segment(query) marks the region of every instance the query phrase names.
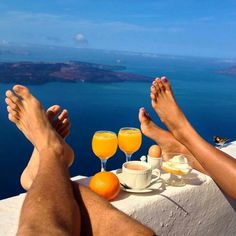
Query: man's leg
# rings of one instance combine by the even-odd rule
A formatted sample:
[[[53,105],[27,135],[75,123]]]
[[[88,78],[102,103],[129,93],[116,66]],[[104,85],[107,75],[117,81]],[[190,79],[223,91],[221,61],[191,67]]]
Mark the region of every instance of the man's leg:
[[[68,172],[67,164],[64,160],[66,157],[63,148],[58,147],[56,148],[48,148],[44,149],[39,152],[39,160],[40,160],[38,172],[30,189],[29,189],[22,207],[18,231],[18,235],[26,236],[29,235],[80,235],[80,212],[79,207],[74,197],[72,186]]]
[[[38,101],[30,93],[28,89],[22,86],[13,86],[14,93],[8,90],[6,94],[11,103],[8,103],[9,119],[17,125],[17,126],[31,142],[39,152],[39,167],[37,174],[24,202],[19,223],[18,235],[79,235],[80,231],[80,213],[78,205],[75,199],[72,186],[68,172],[68,168],[73,158],[73,152],[51,125],[44,110]]]
[[[70,131],[70,123],[67,110],[64,110],[60,112],[61,108],[57,105],[53,105],[47,110],[46,114],[48,118],[48,119],[52,126],[61,137],[65,140],[68,135],[69,135]],[[26,191],[31,187],[32,183],[35,178],[36,177],[39,166],[39,154],[36,148],[34,147],[32,154],[28,163],[21,175],[20,181],[22,186]],[[8,103],[11,101],[7,98],[6,101]]]
[[[111,235],[118,236],[123,235],[127,236],[131,235],[138,236],[152,236],[156,234],[147,227],[143,225],[137,221],[128,216],[114,207],[107,201],[96,194],[86,187],[75,182],[74,187],[77,201],[80,207],[81,215],[81,224],[82,226],[81,231],[81,235],[95,235],[99,236],[106,235]]]
[[[152,105],[154,109],[162,121],[167,127],[174,137],[188,149],[199,162],[206,171],[222,189],[224,191],[233,198],[236,199],[236,160],[230,156],[214,147],[204,140],[191,125],[180,108],[179,107],[176,102],[169,82],[164,76],[162,79],[156,79],[153,83],[151,89],[151,93]]]
[[[9,119],[17,125],[17,126],[39,151],[39,158],[40,162],[36,177],[29,191],[22,210],[21,219],[19,229],[19,233],[23,234],[26,230],[35,232],[35,226],[39,230],[45,230],[44,225],[54,225],[53,229],[61,231],[62,229],[58,227],[58,222],[67,222],[67,227],[62,227],[67,229],[72,225],[77,228],[72,228],[73,232],[77,232],[80,219],[78,211],[78,207],[73,207],[75,200],[71,195],[69,177],[67,171],[62,163],[65,162],[67,167],[70,163],[71,157],[71,150],[64,142],[51,126],[47,119],[43,110],[39,103],[29,92],[24,86],[15,86],[14,90],[22,100],[15,96],[13,92],[9,91],[6,94],[11,101],[8,105],[9,115]],[[83,220],[82,235],[91,235],[92,232],[98,235],[155,235],[150,229],[142,225],[116,209],[111,204],[94,193],[87,188],[74,183],[73,185],[74,195],[81,210],[82,214],[81,220]],[[30,209],[34,218],[40,219],[40,225],[29,227],[31,222],[28,218]],[[36,206],[34,202],[38,195],[42,196]],[[45,185],[53,190],[46,193],[44,187]],[[59,196],[54,203],[54,194]],[[42,202],[43,207],[40,207],[39,202]],[[59,152],[63,147],[63,154]],[[71,210],[66,212],[65,207]],[[72,215],[76,217],[73,220],[71,217]],[[44,218],[45,213],[48,217]],[[53,149],[47,147],[55,147]],[[34,165],[30,167],[36,168]],[[47,148],[41,148],[46,146]]]

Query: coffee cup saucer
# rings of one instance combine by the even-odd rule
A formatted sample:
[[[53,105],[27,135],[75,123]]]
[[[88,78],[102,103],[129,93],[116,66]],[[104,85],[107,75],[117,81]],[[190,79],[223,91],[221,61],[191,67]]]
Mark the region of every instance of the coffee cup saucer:
[[[124,178],[122,174],[122,172],[117,172],[115,173],[119,179],[121,185],[121,189],[126,192],[133,193],[150,193],[156,191],[162,187],[162,181],[159,180],[161,179],[159,179],[152,183],[144,189],[133,189],[128,187],[128,185],[126,188],[126,185],[123,178]]]

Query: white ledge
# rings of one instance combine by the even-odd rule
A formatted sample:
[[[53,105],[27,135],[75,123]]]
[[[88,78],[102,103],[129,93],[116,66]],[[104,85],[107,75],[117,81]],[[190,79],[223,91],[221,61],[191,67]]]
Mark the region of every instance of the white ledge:
[[[224,195],[211,178],[195,171],[198,176],[199,181],[194,180],[184,187],[168,187],[157,192],[142,194],[133,194],[122,192],[116,200],[112,202],[113,205],[127,214],[153,229],[159,235],[191,235],[198,236],[207,235],[236,235],[236,202]],[[16,234],[20,211],[25,195],[24,194],[0,201],[0,235],[8,236],[12,236]],[[232,156],[236,157],[236,142],[233,142],[221,150],[226,152]],[[86,185],[90,179],[82,176],[73,177],[73,181],[78,181]],[[166,178],[166,173],[162,178]],[[204,178],[205,182],[201,183]]]

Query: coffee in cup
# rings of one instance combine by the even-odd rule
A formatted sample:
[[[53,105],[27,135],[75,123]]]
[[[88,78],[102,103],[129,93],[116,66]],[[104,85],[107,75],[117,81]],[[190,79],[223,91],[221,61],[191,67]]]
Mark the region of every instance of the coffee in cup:
[[[128,163],[124,166],[128,169],[131,170],[146,170],[149,168],[147,167],[146,166],[135,163],[130,162],[132,163]]]
[[[148,163],[140,161],[128,161],[130,162],[125,162],[122,167],[122,178],[125,184],[129,187],[133,189],[144,189],[148,186],[153,182],[160,178],[160,171],[158,170],[153,170],[152,172],[152,166]],[[154,178],[152,177],[155,176]]]

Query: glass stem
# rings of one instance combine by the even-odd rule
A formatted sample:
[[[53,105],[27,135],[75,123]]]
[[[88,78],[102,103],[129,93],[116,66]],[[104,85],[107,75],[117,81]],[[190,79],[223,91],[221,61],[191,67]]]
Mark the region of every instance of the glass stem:
[[[107,160],[103,160],[102,158],[101,163],[101,171],[106,171],[106,164]]]
[[[131,161],[131,158],[132,154],[126,154],[126,162]]]

